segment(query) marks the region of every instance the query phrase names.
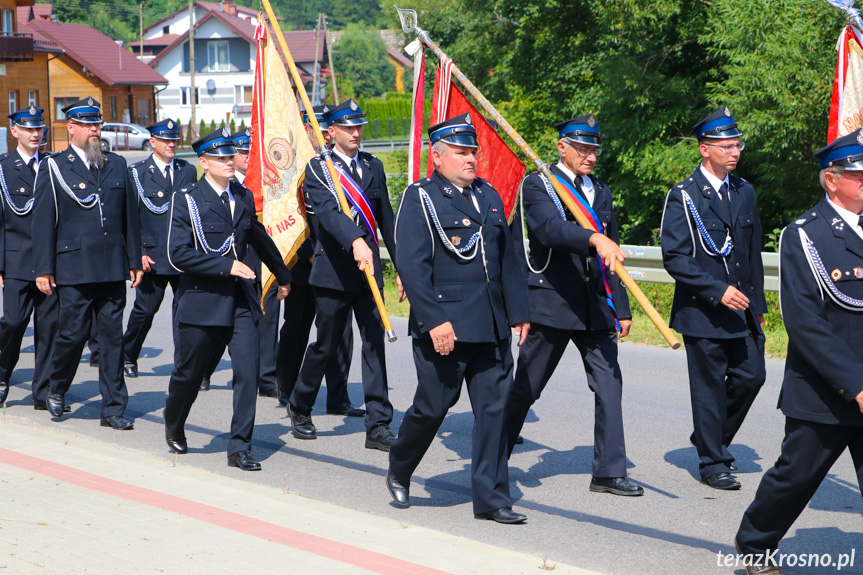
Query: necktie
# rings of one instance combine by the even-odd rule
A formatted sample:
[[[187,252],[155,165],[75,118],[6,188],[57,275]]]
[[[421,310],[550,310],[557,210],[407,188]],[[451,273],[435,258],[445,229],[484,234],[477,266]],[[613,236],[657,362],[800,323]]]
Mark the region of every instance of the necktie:
[[[167,182],[169,191],[173,190],[172,174],[171,165],[169,164],[165,166],[165,178]]]
[[[719,192],[727,220],[728,224],[733,224],[730,200],[729,190],[727,184],[723,182],[719,190]]]
[[[231,212],[229,196],[227,191],[223,191],[220,195],[225,211],[228,216],[229,220],[232,220],[232,214]]]
[[[91,162],[89,170],[94,180],[94,181],[98,183],[98,169],[96,165],[92,163]]]
[[[28,167],[33,175],[35,176],[36,172],[35,166],[36,162],[36,156],[34,156],[28,163]]]
[[[590,205],[586,195],[583,189],[583,177],[580,175],[576,175],[574,180],[575,188],[584,200]]]
[[[359,186],[361,179],[359,173],[357,164],[356,159],[352,159],[350,169],[352,177]]]

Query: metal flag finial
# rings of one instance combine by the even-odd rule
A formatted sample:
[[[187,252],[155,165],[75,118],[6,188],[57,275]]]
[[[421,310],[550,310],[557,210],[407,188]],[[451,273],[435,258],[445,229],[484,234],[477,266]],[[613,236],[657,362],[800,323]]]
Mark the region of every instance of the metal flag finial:
[[[854,25],[863,32],[863,19],[861,16],[860,10],[854,8],[854,0],[827,0],[829,4],[843,10],[846,14],[847,19],[849,23]]]
[[[416,11],[412,9],[401,9],[396,6],[394,6],[398,13],[402,28],[405,34],[409,34],[418,31],[418,20]]]

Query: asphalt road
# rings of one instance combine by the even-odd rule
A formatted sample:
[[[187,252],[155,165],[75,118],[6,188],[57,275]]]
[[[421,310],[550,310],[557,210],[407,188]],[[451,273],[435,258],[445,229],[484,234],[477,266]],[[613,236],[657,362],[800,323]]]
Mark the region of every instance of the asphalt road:
[[[744,573],[742,567],[719,567],[717,553],[732,553],[732,538],[764,472],[778,456],[784,420],[775,408],[784,364],[768,360],[768,380],[731,449],[737,459],[743,488],[736,492],[715,491],[698,483],[696,450],[688,442],[691,424],[684,351],[628,344],[620,345],[625,387],[624,404],[630,477],[645,487],[645,497],[626,498],[588,492],[592,457],[593,401],[578,354],[570,348],[541,400],[534,406],[524,430],[525,441],[511,459],[510,477],[515,509],[529,515],[525,526],[504,526],[472,519],[469,472],[472,417],[466,393],[448,416],[413,480],[410,509],[395,508],[384,485],[387,454],[363,448],[363,420],[325,415],[323,389],[313,415],[320,437],[312,442],[293,439],[285,412],[272,398],[259,398],[253,451],[264,467],[261,473],[245,473],[226,466],[226,448],[231,409],[230,364],[226,354],[214,377],[211,391],[200,394],[187,424],[189,455],[171,456],[164,442],[162,414],[172,363],[170,301],[165,301],[139,359],[140,378],[127,380],[130,398],[127,414],[136,419],[135,431],[123,432],[99,427],[98,373],[89,366],[86,350],[67,400],[74,410],[59,422],[33,409],[28,387],[33,371],[33,331],[29,329],[18,369],[14,374],[5,416],[62,433],[83,435],[116,445],[117,449],[140,450],[172,462],[286,490],[364,512],[398,519],[407,527],[417,525],[536,555],[538,565],[561,562],[609,574],[643,575]],[[851,553],[856,547],[854,568],[846,567],[841,573],[863,573],[863,503],[849,455],[843,455],[781,546],[784,553]],[[395,431],[412,398],[416,383],[405,319],[393,318],[399,341],[387,345],[390,397],[396,409]],[[356,404],[362,403],[359,349],[357,345],[350,377],[350,394]],[[785,574],[835,574],[831,568],[784,569]]]

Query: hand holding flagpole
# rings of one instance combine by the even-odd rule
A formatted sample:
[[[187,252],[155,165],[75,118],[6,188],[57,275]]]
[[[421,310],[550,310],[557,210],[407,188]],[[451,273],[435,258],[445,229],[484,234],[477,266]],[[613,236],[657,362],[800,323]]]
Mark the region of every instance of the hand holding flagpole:
[[[521,150],[536,166],[552,185],[556,194],[584,229],[595,229],[576,206],[575,202],[553,175],[549,168],[524,140],[461,71],[453,64],[452,74],[489,114]],[[681,345],[677,338],[634,281],[621,263],[616,261],[615,271],[621,280],[672,348],[677,350]],[[418,27],[416,11],[395,7],[398,12],[403,31],[407,34],[416,33],[421,42],[435,53],[439,59],[449,58],[430,38],[427,32]],[[828,0],[832,2],[842,0]],[[849,2],[854,0],[843,0]]]
[[[312,106],[304,89],[300,75],[289,50],[269,0],[262,0],[263,6],[276,37],[298,92],[308,113],[307,115],[318,140],[321,157],[325,159],[330,178],[333,183],[342,211],[346,216],[350,218],[350,208],[341,185],[339,176],[332,161],[331,150],[326,146],[316,117],[312,110]],[[364,271],[381,317],[389,341],[393,343],[397,338],[387,312],[371,266],[366,265]]]

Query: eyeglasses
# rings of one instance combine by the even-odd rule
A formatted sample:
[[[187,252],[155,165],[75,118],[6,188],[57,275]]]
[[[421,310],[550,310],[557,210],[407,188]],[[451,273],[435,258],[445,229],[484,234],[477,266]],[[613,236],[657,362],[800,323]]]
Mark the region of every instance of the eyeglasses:
[[[734,144],[721,145],[706,143],[705,141],[704,145],[720,148],[725,154],[731,154],[735,148],[741,151],[745,149],[745,142],[742,141]]]
[[[564,142],[569,146],[576,150],[581,155],[586,157],[593,153],[597,158],[601,156],[603,149],[599,146],[588,148],[581,148],[573,144],[568,141]]]

